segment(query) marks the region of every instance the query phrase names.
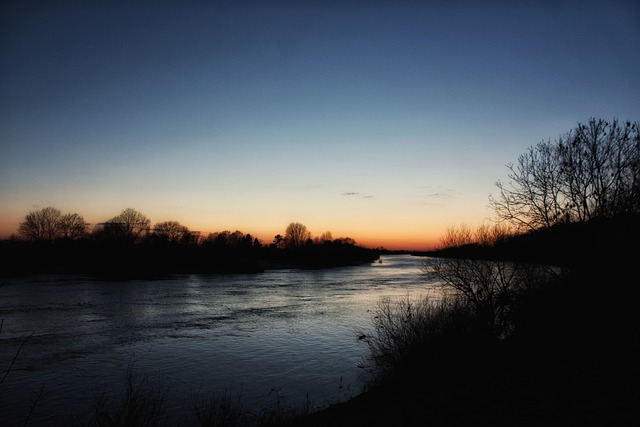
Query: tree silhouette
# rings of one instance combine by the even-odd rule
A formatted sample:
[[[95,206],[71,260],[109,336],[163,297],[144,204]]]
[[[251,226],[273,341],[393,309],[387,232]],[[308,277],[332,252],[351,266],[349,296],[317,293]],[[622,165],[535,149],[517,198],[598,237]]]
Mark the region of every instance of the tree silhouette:
[[[285,246],[285,240],[283,236],[279,234],[277,234],[274,238],[272,245],[274,247],[279,249],[283,249]]]
[[[82,216],[75,213],[62,215],[61,211],[53,207],[46,207],[39,210],[28,213],[18,227],[19,234],[28,240],[38,241],[53,240],[60,238],[69,238],[74,239],[84,236],[86,232],[86,224]]]
[[[285,238],[286,246],[292,248],[298,248],[304,246],[311,237],[311,234],[304,225],[298,222],[292,222],[287,226],[285,233]]]
[[[25,216],[24,221],[20,223],[18,230],[19,234],[28,239],[36,241],[48,240],[52,240],[60,236],[60,220],[62,216],[61,211],[52,207],[46,207],[39,210],[30,212]]]
[[[549,279],[554,276],[553,270],[545,266],[537,266],[532,264],[485,258],[483,249],[494,247],[512,235],[509,229],[496,223],[493,227],[482,226],[474,230],[466,226],[454,227],[448,229],[441,241],[442,248],[467,248],[465,256],[439,257],[423,262],[423,272],[442,288],[443,294],[461,298],[472,308],[482,328],[490,335],[496,338],[503,338],[511,332],[512,322],[511,316],[514,302],[518,296],[528,285],[543,277]]]
[[[327,232],[322,233],[318,241],[321,244],[327,242],[332,242],[333,240],[332,233],[329,231],[325,231]]]
[[[166,221],[155,224],[153,228],[154,235],[162,240],[174,243],[180,242],[184,242],[189,241],[191,234],[189,228],[185,226],[176,221]]]
[[[575,129],[561,136],[556,141],[542,141],[519,157],[517,165],[509,164],[509,184],[498,181],[495,185],[501,190],[497,198],[490,195],[489,201],[499,220],[508,222],[521,230],[532,230],[549,227],[565,222],[582,222],[598,217],[610,217],[623,213],[640,213],[640,123],[598,120],[591,118],[587,124],[579,124]]]
[[[104,224],[104,229],[108,235],[112,235],[114,237],[122,237],[133,241],[137,240],[145,233],[149,231],[151,220],[141,213],[131,208],[126,208],[118,215],[112,218]]]
[[[60,232],[63,238],[75,239],[86,236],[87,231],[87,224],[82,216],[75,213],[63,215],[60,220]]]

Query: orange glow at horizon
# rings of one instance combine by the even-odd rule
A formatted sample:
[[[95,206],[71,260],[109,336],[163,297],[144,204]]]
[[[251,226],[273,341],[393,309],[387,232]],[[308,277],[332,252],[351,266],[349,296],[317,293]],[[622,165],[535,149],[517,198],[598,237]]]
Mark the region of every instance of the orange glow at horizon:
[[[353,233],[348,232],[345,227],[337,228],[315,229],[301,221],[293,220],[282,224],[277,227],[257,227],[253,229],[248,227],[230,226],[212,227],[198,221],[193,222],[198,226],[192,226],[187,221],[176,220],[193,231],[199,231],[205,238],[208,234],[227,230],[232,232],[238,230],[259,239],[263,245],[269,245],[277,234],[283,235],[287,225],[291,222],[300,222],[307,226],[313,237],[318,237],[325,232],[331,232],[334,239],[343,238],[353,238],[359,246],[371,248],[382,248],[390,250],[428,250],[436,247],[444,231],[434,228],[430,234],[418,233],[411,235],[400,233],[395,234],[392,230],[380,230],[376,232],[365,229],[360,229]],[[0,239],[6,239],[18,234],[18,227],[23,218],[28,212],[21,216],[7,217],[0,218]],[[98,219],[85,217],[89,225],[87,230],[91,231],[96,223],[104,221],[106,217]],[[173,219],[167,217],[157,221],[152,219],[152,223]]]

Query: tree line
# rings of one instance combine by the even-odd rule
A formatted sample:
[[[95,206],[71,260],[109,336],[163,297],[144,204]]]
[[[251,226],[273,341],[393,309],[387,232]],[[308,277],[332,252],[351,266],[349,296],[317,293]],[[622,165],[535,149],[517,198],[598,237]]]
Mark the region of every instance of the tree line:
[[[191,230],[177,221],[165,221],[152,224],[151,220],[144,214],[132,208],[126,208],[119,214],[106,221],[96,224],[90,232],[89,225],[79,213],[63,213],[58,209],[50,206],[27,213],[19,225],[17,238],[33,242],[86,239],[123,241],[133,243],[151,242],[155,243],[208,244],[219,246],[248,246],[260,247],[264,245],[259,239],[238,230],[209,233],[206,237],[201,236],[200,232]],[[285,229],[284,235],[277,234],[269,246],[281,249],[290,248],[300,248],[305,246],[330,243],[356,245],[356,241],[348,237],[333,239],[332,233],[328,231],[315,238],[303,223],[291,222]]]
[[[289,267],[318,268],[355,264],[377,260],[377,251],[359,246],[349,237],[333,239],[331,232],[325,232],[315,239],[305,225],[298,222],[289,223],[283,234],[276,235],[271,243],[263,243],[256,237],[238,230],[214,232],[205,236],[175,221],[152,222],[146,215],[132,208],[126,208],[117,215],[91,227],[79,213],[63,213],[55,207],[46,207],[28,213],[18,227],[18,236],[0,243],[0,249],[5,260],[8,260],[0,274],[35,273],[63,273],[86,272],[121,276],[140,275],[159,275],[171,273],[212,273],[259,272],[274,266]]]

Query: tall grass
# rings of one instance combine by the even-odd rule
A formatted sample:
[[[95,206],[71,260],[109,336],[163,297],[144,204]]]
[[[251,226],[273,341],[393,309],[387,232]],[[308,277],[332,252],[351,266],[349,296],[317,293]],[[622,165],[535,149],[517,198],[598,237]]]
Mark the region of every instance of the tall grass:
[[[462,298],[455,296],[449,296],[439,299],[433,299],[429,297],[412,297],[406,296],[397,300],[385,299],[379,303],[373,320],[373,330],[361,332],[360,338],[366,342],[370,353],[369,358],[371,363],[367,365],[373,375],[373,382],[410,370],[415,373],[427,369],[451,352],[465,343],[469,343],[469,338],[473,336],[476,323],[476,315],[469,304]]]
[[[194,398],[192,410],[197,425],[203,427],[226,427],[245,426],[249,424],[249,415],[245,410],[241,391],[237,392],[231,388],[227,387],[221,393],[211,392],[208,396]]]
[[[189,426],[212,427],[263,427],[281,425],[290,421],[303,418],[318,410],[320,406],[313,405],[307,394],[306,402],[300,405],[289,404],[277,390],[271,390],[270,394],[273,398],[273,402],[254,410],[247,409],[242,391],[228,386],[221,391],[193,395],[191,407],[185,407],[179,419],[173,421],[165,409],[166,399],[170,388],[159,380],[145,375],[139,375],[134,372],[134,363],[130,363],[127,368],[124,390],[118,393],[102,393],[97,396],[92,412],[84,417],[80,414],[75,415],[76,419],[71,423],[76,427],[84,426],[99,427],[122,427]]]
[[[360,337],[368,345],[370,356],[368,366],[373,375],[373,382],[409,374],[414,377],[433,371],[434,364],[444,365],[463,364],[469,366],[476,363],[493,351],[495,346],[508,342],[510,337],[515,333],[516,323],[523,323],[523,309],[531,310],[529,301],[532,293],[540,294],[540,289],[557,280],[557,275],[547,267],[490,260],[450,259],[442,258],[425,263],[424,275],[439,282],[441,298],[405,296],[395,300],[385,299],[380,302],[374,314],[372,331],[361,332]]]
[[[156,381],[152,381],[148,376],[137,376],[134,372],[134,364],[130,363],[127,368],[125,387],[123,393],[119,395],[103,393],[96,403],[93,421],[89,423],[98,427],[148,427],[160,425],[165,417],[164,405],[167,391],[167,387]]]

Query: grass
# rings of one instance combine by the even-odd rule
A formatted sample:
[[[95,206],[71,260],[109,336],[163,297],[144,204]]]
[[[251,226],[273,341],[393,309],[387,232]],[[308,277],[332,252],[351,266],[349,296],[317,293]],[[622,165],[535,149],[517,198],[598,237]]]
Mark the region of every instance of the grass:
[[[462,299],[450,296],[437,300],[426,297],[411,298],[407,297],[397,300],[384,299],[380,302],[373,320],[373,331],[359,333],[361,338],[365,341],[370,351],[368,367],[373,375],[373,382],[382,381],[386,378],[405,374],[407,368],[414,372],[427,369],[446,355],[439,351],[433,351],[434,348],[450,348],[451,343],[469,335],[469,325],[474,325],[474,313],[464,304]]]
[[[137,375],[134,371],[134,363],[130,363],[127,368],[124,389],[119,393],[103,392],[97,396],[91,413],[83,416],[78,414],[72,424],[76,427],[132,427],[179,426],[220,427],[259,427],[278,426],[296,419],[303,418],[319,410],[320,407],[313,404],[307,395],[306,403],[299,405],[289,405],[277,390],[271,390],[270,394],[273,398],[273,402],[256,410],[248,410],[241,391],[228,386],[221,391],[194,395],[191,400],[192,404],[190,408],[184,408],[178,421],[170,421],[169,414],[165,411],[166,399],[170,388],[160,380],[147,376]]]
[[[139,376],[134,373],[134,363],[130,362],[127,368],[124,390],[119,394],[108,393],[104,392],[97,398],[92,416],[84,422],[77,422],[78,426],[83,425],[101,427],[149,427],[162,425],[166,415],[164,409],[167,391],[167,387],[158,381],[153,381],[149,376]]]

